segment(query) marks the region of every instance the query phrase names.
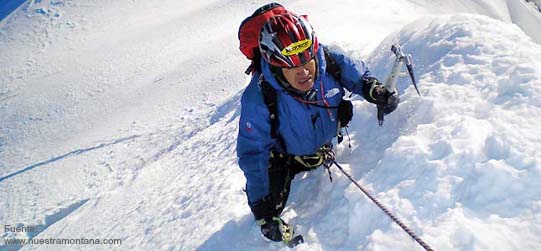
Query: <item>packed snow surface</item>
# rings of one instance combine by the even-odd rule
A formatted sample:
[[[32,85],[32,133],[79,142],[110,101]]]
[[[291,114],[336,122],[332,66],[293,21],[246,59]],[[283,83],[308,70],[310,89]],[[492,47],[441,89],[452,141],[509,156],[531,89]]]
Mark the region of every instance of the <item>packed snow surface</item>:
[[[242,190],[246,181],[237,165],[235,151],[241,95],[247,79],[243,72],[248,63],[238,49],[237,28],[243,19],[266,1],[159,1],[76,1],[30,0],[0,22],[0,228],[1,239],[29,238],[38,239],[122,239],[120,245],[8,245],[0,241],[0,250],[290,250],[282,244],[265,241],[254,222]],[[530,2],[503,0],[430,1],[426,0],[356,1],[300,1],[281,2],[296,12],[308,13],[321,42],[343,49],[354,58],[365,60],[376,76],[383,80],[391,69],[393,57],[389,49],[392,43],[402,43],[404,50],[413,55],[421,98],[406,78],[399,81],[401,103],[397,110],[386,117],[383,127],[377,126],[375,107],[354,95],[354,116],[349,129],[352,148],[343,143],[337,147],[337,162],[435,250],[541,250],[541,133],[541,74],[540,15]],[[296,250],[418,250],[422,249],[336,169],[332,168],[333,183],[323,168],[296,177],[284,217],[306,241]],[[5,231],[5,225],[36,227],[30,232]]]

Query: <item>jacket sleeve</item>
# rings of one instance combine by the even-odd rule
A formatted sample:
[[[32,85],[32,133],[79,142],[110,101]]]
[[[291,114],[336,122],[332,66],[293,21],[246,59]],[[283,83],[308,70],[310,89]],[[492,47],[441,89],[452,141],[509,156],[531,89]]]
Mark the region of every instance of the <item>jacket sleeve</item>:
[[[246,190],[248,198],[248,203],[254,213],[254,205],[270,193],[268,172],[270,151],[275,143],[275,140],[271,137],[270,132],[271,128],[270,123],[269,112],[264,102],[260,87],[258,85],[258,78],[254,77],[251,82],[242,95],[241,104],[241,112],[237,142],[237,149],[238,163],[246,178]]]
[[[342,51],[336,48],[325,47],[329,49],[330,54],[336,61],[340,69],[341,73],[341,79],[340,81],[343,87],[349,91],[359,95],[363,95],[362,87],[366,79],[370,77],[374,77],[366,65],[363,61],[354,59],[347,55]]]

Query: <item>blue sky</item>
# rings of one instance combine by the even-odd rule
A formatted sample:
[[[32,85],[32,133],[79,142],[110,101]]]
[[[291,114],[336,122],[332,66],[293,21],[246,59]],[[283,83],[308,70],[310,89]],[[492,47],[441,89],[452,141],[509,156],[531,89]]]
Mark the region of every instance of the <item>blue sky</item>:
[[[2,20],[18,7],[26,1],[27,0],[0,0],[0,20]]]

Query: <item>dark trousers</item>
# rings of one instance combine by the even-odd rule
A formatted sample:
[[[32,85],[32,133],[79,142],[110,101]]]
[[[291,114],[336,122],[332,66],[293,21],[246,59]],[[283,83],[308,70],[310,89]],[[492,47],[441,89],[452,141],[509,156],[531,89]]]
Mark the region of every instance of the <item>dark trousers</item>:
[[[289,196],[291,183],[295,176],[300,172],[312,170],[312,169],[305,167],[297,162],[293,160],[291,156],[274,154],[275,156],[270,159],[271,164],[269,170],[270,193],[278,217],[281,214],[285,206]]]
[[[268,169],[269,183],[269,195],[251,205],[251,209],[256,220],[275,217],[276,216],[280,216],[287,202],[290,191],[291,183],[295,176],[297,174],[304,171],[308,171],[314,169],[306,167],[293,159],[293,156],[282,154],[275,154],[273,153],[270,159],[270,165]]]

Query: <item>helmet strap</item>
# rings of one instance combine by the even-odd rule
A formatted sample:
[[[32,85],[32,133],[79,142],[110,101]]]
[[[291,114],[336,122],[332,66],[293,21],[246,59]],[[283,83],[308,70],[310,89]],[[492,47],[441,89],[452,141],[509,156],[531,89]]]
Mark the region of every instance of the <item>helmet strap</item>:
[[[288,82],[283,73],[281,67],[275,66],[269,64],[271,72],[277,81],[290,95],[304,99],[308,96],[312,96],[311,94],[316,90],[313,88],[305,92],[302,92],[296,89]],[[319,63],[317,57],[314,57],[316,64],[316,69],[314,79],[314,83],[317,78],[318,78],[319,74],[319,66],[318,68]]]

